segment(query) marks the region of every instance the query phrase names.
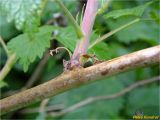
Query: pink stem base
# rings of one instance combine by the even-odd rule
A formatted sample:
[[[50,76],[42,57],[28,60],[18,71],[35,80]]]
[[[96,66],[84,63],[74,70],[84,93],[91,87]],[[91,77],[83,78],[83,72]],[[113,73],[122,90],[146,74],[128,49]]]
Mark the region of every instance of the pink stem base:
[[[93,26],[95,19],[98,8],[98,0],[88,0],[87,3],[86,9],[84,14],[84,18],[83,19],[81,28],[83,32],[84,36],[84,38],[79,42],[78,42],[75,50],[71,58],[71,60],[65,63],[64,64],[65,69],[70,69],[74,67],[74,66],[78,67],[82,66],[82,63],[80,61],[80,57],[85,54],[86,54],[88,49],[90,37],[91,35]]]

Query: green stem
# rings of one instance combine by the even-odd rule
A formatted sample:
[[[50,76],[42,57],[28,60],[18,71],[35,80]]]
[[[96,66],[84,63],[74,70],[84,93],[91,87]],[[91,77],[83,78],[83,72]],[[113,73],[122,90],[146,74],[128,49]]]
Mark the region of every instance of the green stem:
[[[15,61],[16,55],[17,54],[13,54],[11,55],[10,55],[5,65],[0,73],[0,81],[3,80],[12,68],[16,60]]]
[[[7,47],[4,41],[0,35],[0,42],[2,45],[2,46],[4,49],[7,55],[8,58],[9,56],[9,52]]]
[[[78,37],[81,38],[84,36],[82,31],[81,30],[80,26],[78,24],[74,18],[69,11],[62,2],[61,0],[55,0],[55,1],[59,6],[63,12],[64,12],[66,16],[69,20],[75,29]]]
[[[108,9],[108,7],[111,2],[111,0],[106,0],[106,2],[104,3],[104,5],[102,5],[102,7],[98,10],[97,15],[103,14]],[[103,4],[103,3],[102,4]]]
[[[102,41],[116,33],[129,26],[139,21],[141,19],[136,19],[132,21],[114,30],[110,32],[95,40],[89,47],[89,49],[96,45],[98,43]]]

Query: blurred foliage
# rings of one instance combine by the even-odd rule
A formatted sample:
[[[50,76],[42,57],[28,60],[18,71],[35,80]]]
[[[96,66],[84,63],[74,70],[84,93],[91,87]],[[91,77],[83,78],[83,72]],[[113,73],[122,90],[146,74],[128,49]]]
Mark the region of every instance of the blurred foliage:
[[[8,86],[7,85],[7,83],[3,81],[0,81],[0,88]]]
[[[126,9],[118,10],[114,10],[106,14],[105,18],[107,19],[110,18],[114,18],[114,19],[124,16],[131,16],[129,15],[137,16],[141,16],[148,5],[149,5],[153,2],[149,2],[143,5],[141,5],[137,7]]]
[[[73,52],[75,48],[76,44],[76,43],[78,40],[76,39],[78,39],[76,35],[76,33],[73,28],[73,27],[70,26],[65,28],[60,28],[60,32],[61,31],[57,36],[56,39],[62,44],[66,47],[68,48]]]
[[[1,99],[9,92],[20,89],[25,85],[27,81],[32,75],[38,64],[42,59],[43,54],[48,47],[53,46],[65,46],[73,52],[77,41],[79,41],[76,36],[74,30],[70,24],[69,24],[63,15],[63,21],[68,24],[64,27],[64,25],[54,26],[55,25],[46,26],[45,23],[54,18],[55,15],[61,13],[61,9],[53,2],[45,0],[13,0],[12,2],[9,0],[0,0],[0,14],[0,26],[0,34],[6,42],[11,53],[16,52],[18,61],[3,82],[0,82],[1,94]],[[104,60],[110,59],[155,45],[159,44],[160,40],[159,33],[160,35],[160,21],[159,0],[154,0],[149,6],[148,3],[152,0],[134,0],[130,1],[116,0],[112,0],[108,9],[103,15],[99,15],[96,19],[92,36],[91,37],[91,42],[108,32],[113,30],[137,18],[137,15],[141,15],[140,21],[118,32],[104,41],[96,45],[88,51],[91,54],[96,54],[97,58]],[[136,111],[141,111],[146,115],[159,115],[159,101],[158,94],[159,85],[155,83],[137,89],[125,95],[113,100],[103,101],[98,101],[80,108],[61,117],[53,117],[44,112],[21,113],[18,111],[2,116],[3,119],[30,119],[41,120],[84,119],[123,119],[132,118]],[[104,95],[109,95],[118,92],[128,86],[140,80],[151,78],[159,74],[159,69],[157,65],[144,68],[141,68],[114,76],[82,87],[71,90],[50,99],[48,106],[62,104],[67,108],[89,97]],[[68,54],[63,54],[59,53],[59,58],[57,54],[55,57],[50,57],[45,66],[42,73],[40,75],[41,77],[37,80],[36,85],[43,83],[59,75],[63,70],[62,59],[68,59]],[[63,0],[64,3],[69,10],[75,17],[78,11],[82,9],[82,5],[79,1],[69,0]],[[6,56],[4,51],[1,46],[0,50],[1,60],[0,64],[1,68],[5,65],[6,60]],[[24,108],[27,109],[40,107],[40,102]],[[57,35],[53,37],[52,32],[58,31]],[[53,44],[51,44],[51,39],[54,39]],[[23,70],[27,71],[24,74]],[[54,41],[56,39],[58,43]],[[12,22],[7,22],[8,20]],[[61,109],[56,110],[60,111]]]
[[[159,94],[159,87],[155,86],[149,86],[151,87],[146,87],[137,89],[131,92],[129,96],[128,95],[128,100],[127,105],[128,111],[126,112],[130,115],[132,115],[135,111],[140,110],[142,111],[142,109],[144,113],[148,113],[148,115],[159,115],[159,108],[160,108],[158,96]],[[133,109],[128,109],[130,108],[131,108]]]

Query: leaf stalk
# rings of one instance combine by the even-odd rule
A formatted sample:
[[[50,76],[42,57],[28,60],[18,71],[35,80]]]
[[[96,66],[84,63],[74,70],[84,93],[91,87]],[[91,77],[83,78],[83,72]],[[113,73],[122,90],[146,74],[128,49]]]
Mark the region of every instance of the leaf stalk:
[[[140,21],[139,17],[138,19],[136,19],[118,28],[110,32],[95,40],[89,47],[89,50],[91,48],[100,42],[106,39],[116,33],[122,30],[123,29],[124,29],[133,24],[139,21]]]
[[[80,27],[72,15],[69,11],[65,6],[61,0],[56,0],[54,1],[58,4],[60,8],[64,13],[69,20],[71,24],[72,24],[76,31],[78,38],[83,38],[84,34],[83,36],[83,32],[82,32]]]

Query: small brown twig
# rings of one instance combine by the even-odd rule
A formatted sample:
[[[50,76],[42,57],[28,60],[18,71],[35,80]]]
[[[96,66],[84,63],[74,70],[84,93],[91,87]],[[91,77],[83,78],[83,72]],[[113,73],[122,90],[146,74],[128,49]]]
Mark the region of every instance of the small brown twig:
[[[90,97],[84,100],[79,102],[80,103],[76,103],[76,104],[69,107],[59,112],[53,112],[49,113],[49,115],[54,116],[61,116],[68,113],[76,110],[77,109],[82,107],[93,103],[96,102],[104,100],[109,100],[117,98],[122,96],[141,86],[142,86],[158,81],[160,81],[160,76],[156,76],[158,77],[155,77],[145,80],[137,82],[131,85],[117,93],[109,95],[101,96]]]
[[[50,50],[50,54],[52,57],[54,52],[55,53],[57,54],[58,53],[60,49],[64,49],[68,52],[70,59],[72,55],[72,54],[70,50],[65,47],[57,47],[56,49]]]
[[[45,108],[44,111],[47,112],[58,110],[60,110],[64,109],[65,105],[64,107],[64,104],[57,104],[55,105],[50,105]],[[24,109],[18,112],[23,114],[30,113],[37,113],[39,111],[39,107],[35,108],[30,108]]]
[[[39,112],[45,112],[45,109],[49,101],[49,98],[48,98],[46,99],[45,99],[41,102],[39,110]]]

